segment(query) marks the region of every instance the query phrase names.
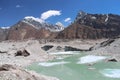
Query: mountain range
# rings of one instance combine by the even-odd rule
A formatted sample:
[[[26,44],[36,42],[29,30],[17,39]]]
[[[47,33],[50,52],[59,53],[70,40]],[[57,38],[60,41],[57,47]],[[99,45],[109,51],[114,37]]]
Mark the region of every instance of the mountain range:
[[[33,16],[28,16],[18,22],[9,28],[7,29],[0,29],[0,41],[7,40],[17,40],[30,39],[95,39],[110,38],[114,38],[119,36],[120,34],[120,17],[119,15],[111,14],[92,14],[81,11],[77,14],[77,15],[75,19],[68,27],[64,28],[64,26],[59,22],[56,24],[51,24],[41,20],[37,18],[31,17]]]
[[[82,11],[78,13],[76,18],[72,24],[62,31],[60,32],[56,38],[70,39],[74,39],[78,38],[79,40],[79,38],[84,39],[94,39],[109,38],[114,38],[119,36],[120,34],[120,17],[119,15],[111,14],[90,14]]]

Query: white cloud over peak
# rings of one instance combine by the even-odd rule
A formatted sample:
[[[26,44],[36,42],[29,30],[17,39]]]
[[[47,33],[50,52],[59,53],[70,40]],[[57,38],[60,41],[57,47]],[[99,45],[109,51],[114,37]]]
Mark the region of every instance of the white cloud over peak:
[[[34,16],[27,16],[23,19],[32,19],[41,23],[45,22],[42,20],[43,19],[32,17]]]
[[[42,13],[41,15],[41,19],[44,20],[48,19],[48,18],[53,16],[57,16],[61,15],[61,11],[55,10],[49,10],[47,11]]]
[[[71,18],[67,18],[63,21],[65,22],[69,22],[70,23],[71,22]]]
[[[16,9],[17,8],[23,7],[20,5],[16,5]]]

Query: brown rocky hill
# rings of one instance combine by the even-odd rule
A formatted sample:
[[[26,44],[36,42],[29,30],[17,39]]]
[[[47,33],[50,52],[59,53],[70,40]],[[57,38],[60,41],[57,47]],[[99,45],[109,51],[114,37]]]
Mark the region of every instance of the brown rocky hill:
[[[74,39],[78,38],[85,39],[93,39],[108,38],[112,38],[116,37],[120,35],[120,17],[119,15],[109,14],[90,14],[83,12],[79,12],[74,22],[69,26],[58,34],[56,38],[59,39],[61,38],[66,39]]]
[[[15,25],[9,29],[9,33],[7,39],[10,40],[20,40],[32,38],[33,39],[46,38],[50,36],[51,35],[50,31],[43,28],[44,29],[35,29],[34,27],[23,22],[19,22],[19,23]]]

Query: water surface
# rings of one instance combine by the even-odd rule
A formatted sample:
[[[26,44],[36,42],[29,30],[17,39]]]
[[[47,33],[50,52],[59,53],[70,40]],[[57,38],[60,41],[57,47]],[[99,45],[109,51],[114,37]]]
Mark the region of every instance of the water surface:
[[[78,53],[80,54],[73,55],[69,57],[62,59],[64,58],[59,58],[52,61],[36,63],[34,63],[31,65],[27,67],[27,69],[36,71],[38,73],[45,74],[43,75],[53,76],[59,78],[61,80],[120,80],[120,63],[118,62],[106,62],[103,60],[107,57],[105,56],[101,56],[87,55],[83,53]],[[82,60],[84,61],[86,62],[82,62]],[[59,56],[61,56],[60,54]],[[84,59],[86,60],[83,60]]]

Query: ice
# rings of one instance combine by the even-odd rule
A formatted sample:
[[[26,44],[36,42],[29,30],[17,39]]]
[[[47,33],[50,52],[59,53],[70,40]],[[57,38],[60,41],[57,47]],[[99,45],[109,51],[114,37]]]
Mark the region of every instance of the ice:
[[[49,67],[62,64],[66,64],[70,62],[60,61],[62,62],[44,62],[37,64],[41,66]]]
[[[80,61],[76,63],[80,64],[89,63],[96,62],[107,58],[103,56],[96,56],[92,55],[88,55],[83,57],[82,57],[78,60]]]
[[[105,69],[102,71],[99,72],[102,73],[104,76],[112,78],[120,78],[120,69]]]
[[[78,52],[74,51],[68,51],[66,52],[58,52],[48,53],[51,54],[80,54]]]

